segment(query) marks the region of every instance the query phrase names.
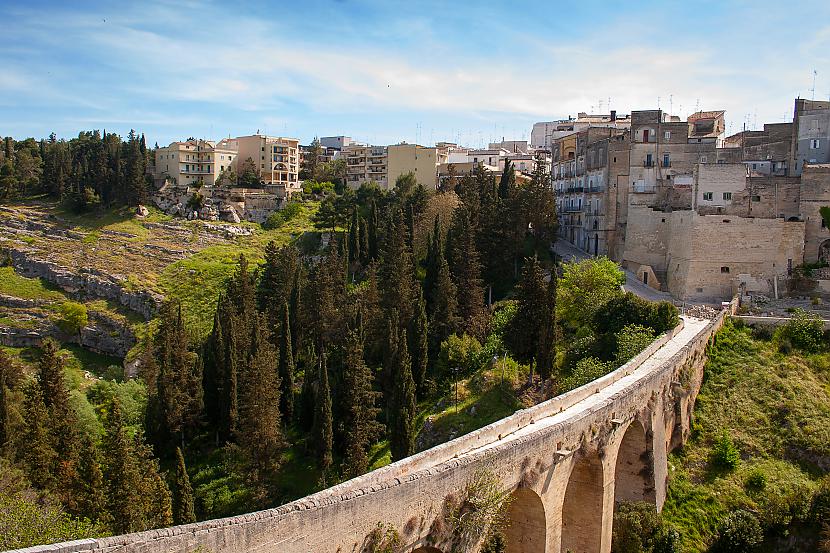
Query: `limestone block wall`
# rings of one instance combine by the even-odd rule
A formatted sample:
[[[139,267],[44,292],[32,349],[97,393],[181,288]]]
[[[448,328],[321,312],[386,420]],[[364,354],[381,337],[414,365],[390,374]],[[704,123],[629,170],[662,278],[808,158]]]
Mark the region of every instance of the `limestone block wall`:
[[[31,548],[28,553],[113,551],[146,553],[207,551],[232,553],[276,551],[290,553],[359,551],[378,522],[398,528],[409,552],[426,545],[448,552],[453,547],[441,515],[448,497],[457,497],[482,467],[494,472],[522,508],[512,511],[517,523],[511,532],[521,532],[524,543],[534,543],[534,551],[561,552],[566,546],[609,552],[615,497],[642,497],[660,506],[665,497],[667,448],[685,439],[689,431],[691,409],[701,381],[706,346],[723,321],[725,310],[712,322],[692,320],[660,338],[636,358],[605,377],[559,397],[513,415],[470,434],[368,474],[278,508],[240,516],[135,534]]]
[[[819,210],[822,206],[830,206],[830,165],[814,165],[806,164],[801,177],[801,187],[800,210],[802,218],[805,222],[805,242],[804,261],[810,263],[817,261],[819,257],[820,249],[823,243],[830,239],[830,229],[822,225],[822,220]]]
[[[732,297],[736,283],[744,276],[744,280],[761,284],[754,292],[770,294],[772,289],[772,278],[786,276],[788,264],[797,265],[803,261],[805,223],[774,219],[747,218],[721,215],[701,215],[689,211],[671,213],[670,251],[668,289],[673,296],[687,300],[715,302]]]

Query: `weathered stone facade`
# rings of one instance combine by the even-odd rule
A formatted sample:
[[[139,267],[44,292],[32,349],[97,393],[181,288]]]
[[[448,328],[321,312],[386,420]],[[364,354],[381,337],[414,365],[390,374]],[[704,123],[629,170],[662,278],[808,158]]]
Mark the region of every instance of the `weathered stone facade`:
[[[266,221],[269,215],[280,209],[290,194],[291,190],[280,184],[267,185],[261,189],[232,188],[224,186],[210,185],[195,187],[167,182],[153,194],[152,201],[157,208],[170,215],[208,221],[222,221],[238,223],[244,220],[259,223]],[[190,200],[198,195],[202,196],[203,206],[197,207],[192,205]]]

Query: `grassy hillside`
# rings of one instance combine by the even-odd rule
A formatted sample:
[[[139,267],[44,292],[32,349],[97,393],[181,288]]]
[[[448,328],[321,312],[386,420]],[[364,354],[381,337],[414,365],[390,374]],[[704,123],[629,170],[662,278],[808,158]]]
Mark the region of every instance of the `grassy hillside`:
[[[684,551],[705,551],[715,536],[722,519],[733,509],[744,509],[756,514],[767,535],[762,551],[814,551],[819,525],[810,512],[810,504],[821,477],[830,471],[830,353],[806,353],[791,349],[785,339],[729,322],[720,332],[706,367],[705,380],[696,405],[692,438],[683,449],[670,456],[670,482],[668,498],[663,512],[664,520],[675,526],[680,534]],[[725,435],[731,438],[741,457],[735,468],[725,467],[713,457],[716,443]]]

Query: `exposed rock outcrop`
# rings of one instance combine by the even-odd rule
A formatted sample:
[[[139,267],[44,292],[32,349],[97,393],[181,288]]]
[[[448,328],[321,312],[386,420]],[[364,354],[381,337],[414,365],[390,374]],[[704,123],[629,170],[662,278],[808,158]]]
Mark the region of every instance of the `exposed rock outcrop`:
[[[83,298],[100,298],[113,300],[139,314],[148,320],[154,315],[163,300],[162,295],[146,290],[129,290],[126,286],[126,277],[106,274],[95,269],[83,268],[76,272],[50,261],[45,261],[34,258],[29,252],[17,249],[9,249],[7,255],[16,271],[27,277],[39,277],[56,285],[71,295]]]

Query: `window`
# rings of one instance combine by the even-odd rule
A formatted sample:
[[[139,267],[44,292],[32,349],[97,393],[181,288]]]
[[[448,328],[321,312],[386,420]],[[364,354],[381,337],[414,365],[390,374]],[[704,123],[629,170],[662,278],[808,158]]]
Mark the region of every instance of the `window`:
[[[756,202],[760,202],[761,200],[760,196],[758,195],[755,195],[751,196],[751,201]]]
[[[731,200],[732,198],[732,192],[723,192],[723,200]]]
[[[664,153],[663,158],[663,167],[670,167],[670,154],[668,153]]]
[[[711,192],[704,192],[703,195],[703,200],[706,201],[712,201],[713,199],[713,193]]]
[[[819,149],[820,147],[820,139],[811,139],[810,146],[811,149]]]
[[[724,274],[728,274],[730,271],[729,267],[727,266],[723,266],[720,268],[720,272]]]
[[[671,136],[671,132],[669,131],[665,131],[664,134],[664,139],[666,140],[670,140]]]

